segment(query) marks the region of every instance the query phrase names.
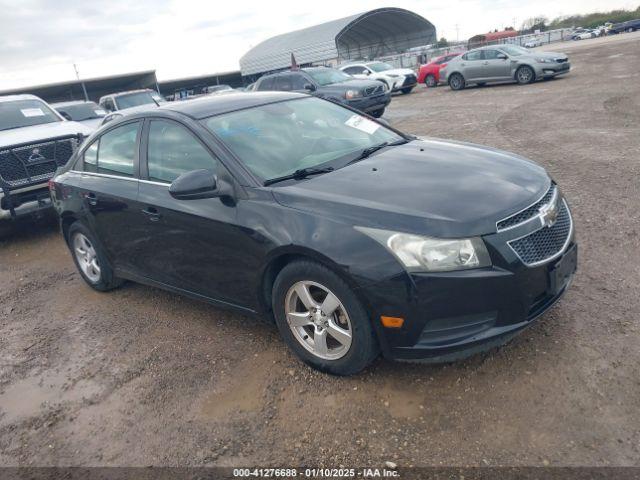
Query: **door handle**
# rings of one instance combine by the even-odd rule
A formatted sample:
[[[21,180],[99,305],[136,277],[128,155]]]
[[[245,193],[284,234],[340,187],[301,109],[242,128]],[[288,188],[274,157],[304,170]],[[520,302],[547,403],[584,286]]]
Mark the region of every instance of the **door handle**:
[[[89,205],[94,206],[96,206],[98,202],[96,194],[92,192],[90,192],[86,194],[87,202],[88,200]]]
[[[142,210],[142,214],[143,213],[148,217],[150,221],[157,221],[161,218],[161,214],[159,213],[155,207],[146,207],[148,208]]]

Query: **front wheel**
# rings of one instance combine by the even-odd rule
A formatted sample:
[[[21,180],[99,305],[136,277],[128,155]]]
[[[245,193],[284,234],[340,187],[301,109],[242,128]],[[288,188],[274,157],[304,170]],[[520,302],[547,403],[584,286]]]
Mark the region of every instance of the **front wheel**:
[[[465,80],[463,76],[462,75],[458,73],[453,73],[449,78],[449,85],[452,90],[461,90],[465,88]]]
[[[378,118],[382,117],[385,111],[385,107],[381,109],[376,110],[372,112],[371,111],[371,115],[376,118]]]
[[[405,88],[401,89],[402,94],[409,94],[413,89],[413,87],[407,87],[409,88]]]
[[[75,222],[70,226],[68,234],[68,244],[77,268],[83,278],[87,284],[96,290],[101,291],[107,291],[115,288],[121,285],[123,281],[115,276],[104,253],[92,234],[86,226],[79,222]]]
[[[531,67],[525,65],[520,67],[516,72],[516,79],[519,84],[528,84],[532,82],[535,78],[535,73]]]
[[[379,355],[379,348],[369,319],[365,309],[351,288],[336,274],[322,265],[311,261],[301,260],[289,264],[280,272],[274,284],[272,300],[277,326],[284,340],[302,361],[321,371],[337,375],[349,375],[357,373],[369,365]]]
[[[434,75],[430,74],[425,78],[425,83],[426,87],[431,88],[433,88],[437,86],[437,83]]]

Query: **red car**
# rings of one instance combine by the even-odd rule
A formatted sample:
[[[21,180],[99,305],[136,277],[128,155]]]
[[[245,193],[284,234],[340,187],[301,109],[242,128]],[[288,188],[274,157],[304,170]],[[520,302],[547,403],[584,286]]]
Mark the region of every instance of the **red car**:
[[[419,70],[418,83],[424,83],[428,87],[433,87],[437,86],[440,80],[439,75],[440,69],[445,66],[447,62],[461,54],[462,53],[450,53],[436,58],[429,63],[421,66]]]

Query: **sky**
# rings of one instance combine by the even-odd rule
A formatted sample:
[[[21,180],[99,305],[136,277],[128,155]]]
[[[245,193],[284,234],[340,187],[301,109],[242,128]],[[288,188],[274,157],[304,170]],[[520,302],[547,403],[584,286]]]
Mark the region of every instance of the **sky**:
[[[165,80],[239,69],[239,58],[251,47],[272,36],[380,7],[401,7],[422,15],[436,26],[438,37],[465,39],[473,35],[516,24],[517,29],[527,17],[543,15],[551,19],[557,16],[621,8],[636,9],[640,0],[396,0],[350,0],[283,1],[245,0],[239,1],[149,0],[0,0],[0,89],[18,88],[75,79],[74,62],[83,78],[155,69],[159,80]]]

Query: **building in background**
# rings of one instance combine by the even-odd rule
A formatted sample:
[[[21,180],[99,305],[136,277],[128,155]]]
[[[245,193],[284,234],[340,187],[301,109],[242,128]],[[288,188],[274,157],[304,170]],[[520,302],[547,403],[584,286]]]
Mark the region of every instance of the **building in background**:
[[[513,29],[506,29],[508,30],[487,33],[473,36],[468,41],[468,47],[469,49],[478,47],[484,45],[488,44],[505,43],[507,39],[516,37],[519,35],[517,31]]]
[[[183,99],[195,95],[203,94],[203,88],[218,85],[228,85],[234,88],[243,86],[240,70],[224,72],[219,73],[162,81],[158,83],[161,94],[169,99]]]
[[[263,74],[288,68],[291,64],[291,54],[295,54],[295,59],[300,66],[323,65],[335,66],[348,60],[371,59],[404,52],[412,48],[436,43],[436,30],[433,24],[421,16],[408,10],[397,8],[380,8],[269,38],[248,51],[240,60],[241,73],[246,82],[254,81]]]
[[[154,90],[158,90],[155,70],[144,71],[82,80],[76,80],[0,91],[0,95],[22,94],[26,93],[35,95],[50,103],[85,99],[82,83],[90,100],[97,102],[102,96],[121,91],[149,88]]]

